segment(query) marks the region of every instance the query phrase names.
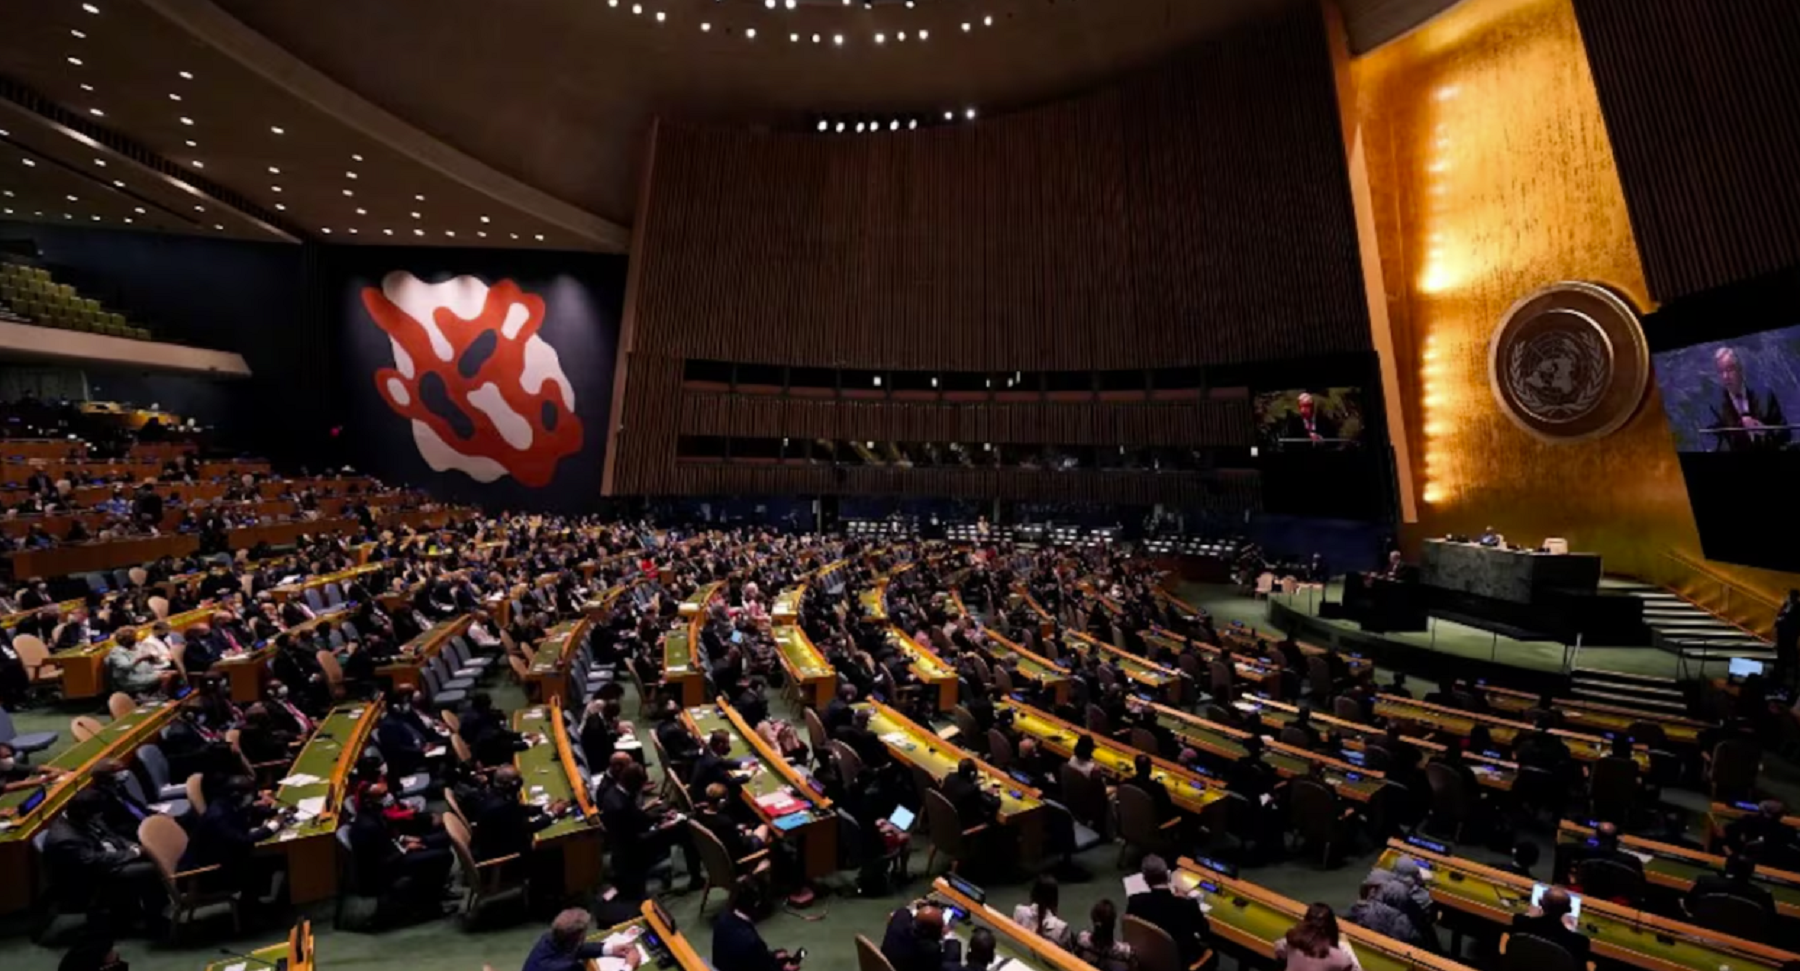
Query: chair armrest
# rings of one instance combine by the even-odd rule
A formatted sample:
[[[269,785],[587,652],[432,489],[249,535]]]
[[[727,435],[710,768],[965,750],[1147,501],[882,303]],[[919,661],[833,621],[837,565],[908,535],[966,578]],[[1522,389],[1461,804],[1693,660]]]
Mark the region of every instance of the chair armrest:
[[[1212,949],[1207,949],[1196,961],[1189,966],[1189,971],[1197,971],[1213,962],[1216,956]]]
[[[1159,828],[1165,830],[1178,825],[1182,822],[1182,818],[1178,816],[1166,821],[1159,826]]]
[[[984,824],[980,825],[963,830],[963,836],[970,836],[978,834],[988,829],[990,824]]]
[[[213,865],[190,870],[177,872],[172,875],[172,879],[176,881],[180,881],[223,869],[220,865]]]
[[[497,867],[517,860],[521,858],[520,854],[515,853],[483,861],[479,861],[476,865],[478,869],[484,868]]]
[[[736,864],[742,865],[768,857],[771,851],[767,849],[763,849],[752,853],[736,860]]]

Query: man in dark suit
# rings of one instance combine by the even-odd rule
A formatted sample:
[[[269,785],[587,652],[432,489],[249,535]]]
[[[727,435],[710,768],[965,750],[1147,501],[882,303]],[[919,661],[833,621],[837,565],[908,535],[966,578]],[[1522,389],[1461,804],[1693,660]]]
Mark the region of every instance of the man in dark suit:
[[[1590,947],[1588,938],[1573,927],[1573,920],[1569,917],[1571,901],[1568,891],[1560,886],[1553,886],[1544,893],[1538,906],[1514,917],[1511,926],[1511,934],[1527,934],[1561,946],[1574,960],[1574,967],[1585,968],[1590,960]]]
[[[1784,868],[1781,862],[1800,855],[1795,853],[1796,830],[1785,823],[1786,807],[1780,800],[1769,799],[1759,803],[1757,812],[1727,825],[1724,835],[1725,845],[1733,852],[1753,851],[1761,859],[1778,868]]]
[[[882,741],[869,727],[872,722],[873,711],[867,707],[854,712],[851,724],[839,729],[835,735],[836,739],[845,743],[857,754],[866,770],[876,770],[886,767],[891,761],[891,755]]]
[[[435,910],[454,861],[447,834],[440,831],[420,836],[401,834],[389,820],[385,812],[395,805],[386,783],[377,781],[363,790],[351,824],[350,843],[357,884],[362,892],[396,901],[405,912],[437,914]]]
[[[91,788],[78,792],[69,802],[66,812],[52,821],[46,830],[43,851],[52,891],[65,906],[91,906],[97,904],[122,915],[140,914],[152,925],[160,925],[167,896],[155,864],[144,856],[133,835],[131,839],[120,838],[105,821],[107,802],[105,794]]]
[[[396,690],[375,729],[377,744],[390,766],[391,774],[404,775],[414,773],[426,763],[425,751],[435,744],[435,739],[420,730],[414,720],[410,718],[411,692]]]
[[[1575,877],[1581,864],[1593,860],[1603,860],[1617,863],[1642,874],[1644,865],[1641,860],[1619,849],[1618,826],[1610,821],[1601,821],[1595,828],[1594,835],[1586,842],[1568,847],[1566,854],[1567,864],[1571,878]]]
[[[960,962],[960,942],[946,936],[943,912],[935,905],[927,903],[918,906],[916,910],[902,907],[891,914],[881,945],[881,951],[896,971],[941,971]]]
[[[1140,753],[1134,760],[1134,775],[1125,781],[1122,785],[1130,786],[1144,792],[1152,801],[1155,820],[1160,822],[1175,817],[1172,799],[1165,785],[1154,777],[1155,766],[1150,756]]]
[[[526,958],[522,971],[586,971],[594,959],[609,956],[604,943],[586,941],[594,921],[587,909],[571,908],[560,912],[553,921],[550,931],[539,938]]]
[[[724,786],[734,794],[741,784],[735,775],[736,763],[729,759],[731,744],[731,735],[722,729],[710,734],[702,751],[695,763],[689,784],[692,790],[702,792],[716,784]]]
[[[1296,400],[1296,413],[1285,420],[1281,428],[1278,448],[1296,449],[1309,448],[1337,448],[1341,444],[1336,441],[1339,429],[1336,422],[1320,413],[1314,398],[1310,393],[1302,392]]]
[[[528,858],[533,845],[533,834],[553,824],[568,808],[567,801],[556,801],[543,808],[521,801],[522,779],[516,767],[508,765],[495,770],[486,798],[470,810],[473,833],[471,851],[477,861],[486,861],[516,854]]]
[[[243,892],[245,904],[253,905],[261,892],[267,889],[267,880],[280,857],[255,855],[256,844],[274,835],[281,826],[273,801],[265,796],[259,797],[250,778],[240,776],[227,779],[189,830],[189,843],[179,862],[180,869],[185,871],[215,866],[221,867],[223,883]]]
[[[88,789],[98,794],[101,819],[107,830],[123,841],[135,843],[139,824],[156,813],[151,807],[132,793],[125,780],[131,773],[124,763],[114,758],[104,758],[95,763],[89,774],[92,781]]]
[[[802,958],[785,950],[772,950],[762,938],[750,915],[762,909],[762,891],[759,883],[753,879],[741,878],[734,889],[732,906],[714,921],[711,965],[719,971],[799,971]]]
[[[1000,798],[982,788],[976,764],[972,759],[965,758],[960,761],[956,770],[944,778],[941,785],[942,793],[956,811],[960,824],[965,830],[994,822],[1001,804]]]
[[[1719,403],[1713,410],[1714,428],[1731,430],[1714,436],[1713,451],[1778,451],[1786,448],[1792,440],[1792,431],[1781,427],[1787,424],[1778,400],[1772,392],[1759,396],[1747,387],[1743,367],[1734,350],[1729,347],[1720,347],[1713,356],[1721,387]]]
[[[1777,914],[1773,897],[1769,890],[1753,881],[1756,868],[1756,858],[1748,853],[1735,853],[1727,856],[1722,874],[1708,872],[1698,877],[1683,901],[1685,910],[1692,914],[1696,900],[1709,895],[1727,895],[1744,899],[1756,905],[1766,914],[1770,927],[1774,926]]]
[[[1143,860],[1141,873],[1149,889],[1128,897],[1127,914],[1146,921],[1168,933],[1177,946],[1183,968],[1193,965],[1206,951],[1207,921],[1196,900],[1174,894],[1170,888],[1170,874],[1166,861],[1152,853]]]

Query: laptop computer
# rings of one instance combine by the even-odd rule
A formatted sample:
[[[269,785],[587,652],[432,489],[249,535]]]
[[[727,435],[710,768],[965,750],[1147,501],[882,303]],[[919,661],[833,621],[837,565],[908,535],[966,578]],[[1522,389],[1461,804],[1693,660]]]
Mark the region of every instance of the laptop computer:
[[[1540,906],[1543,895],[1551,886],[1543,883],[1534,884],[1530,903],[1533,908]],[[1570,894],[1570,908],[1569,915],[1572,920],[1579,920],[1582,897],[1575,894]]]
[[[887,819],[888,823],[901,832],[909,832],[916,819],[916,812],[908,807],[899,804]]]

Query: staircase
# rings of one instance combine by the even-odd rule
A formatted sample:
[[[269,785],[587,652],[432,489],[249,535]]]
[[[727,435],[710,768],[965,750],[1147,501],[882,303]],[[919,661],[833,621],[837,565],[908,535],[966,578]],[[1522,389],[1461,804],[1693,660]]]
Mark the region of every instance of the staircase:
[[[1638,581],[1611,580],[1608,587],[1643,600],[1643,620],[1651,632],[1651,644],[1661,650],[1678,654],[1684,675],[1690,660],[1699,664],[1698,676],[1709,675],[1708,666],[1715,663],[1721,668],[1728,659],[1741,657],[1771,663],[1775,656],[1772,644],[1663,588]]]
[[[1654,714],[1687,717],[1691,707],[1689,696],[1676,679],[1591,668],[1575,667],[1572,672],[1568,697],[1578,701],[1631,709]]]

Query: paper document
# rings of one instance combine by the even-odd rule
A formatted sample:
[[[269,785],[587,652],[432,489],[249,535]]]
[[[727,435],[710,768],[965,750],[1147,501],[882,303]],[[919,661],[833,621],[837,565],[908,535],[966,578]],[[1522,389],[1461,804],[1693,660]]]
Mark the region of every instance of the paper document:
[[[1127,896],[1148,892],[1150,889],[1145,878],[1139,873],[1133,873],[1123,878],[1124,889]]]
[[[306,786],[315,784],[323,780],[318,777],[308,773],[296,773],[280,780],[278,785],[285,786]]]
[[[446,751],[446,747],[442,745],[428,747],[423,754],[427,758],[436,758],[444,755]]]
[[[324,811],[326,801],[324,796],[314,796],[299,801],[295,807],[298,818],[303,819],[311,819],[316,817]]]

